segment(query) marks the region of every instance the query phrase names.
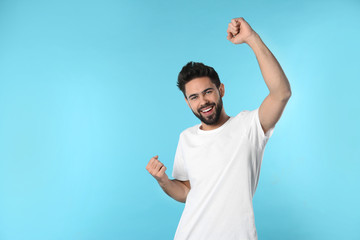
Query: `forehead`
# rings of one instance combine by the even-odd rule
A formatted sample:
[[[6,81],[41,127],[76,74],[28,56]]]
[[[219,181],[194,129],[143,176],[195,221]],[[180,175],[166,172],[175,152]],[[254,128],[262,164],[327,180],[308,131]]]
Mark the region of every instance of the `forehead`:
[[[216,88],[215,84],[213,83],[212,82],[209,77],[198,77],[200,78],[195,78],[193,79],[189,82],[185,84],[185,91],[187,96],[191,96],[189,95],[194,94],[200,93],[206,89],[209,88]]]

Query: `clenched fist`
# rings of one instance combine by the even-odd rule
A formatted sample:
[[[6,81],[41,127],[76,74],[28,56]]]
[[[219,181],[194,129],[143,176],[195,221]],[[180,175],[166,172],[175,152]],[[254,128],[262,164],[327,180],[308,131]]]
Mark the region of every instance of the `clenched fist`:
[[[230,41],[235,44],[240,44],[248,41],[251,36],[255,35],[255,32],[247,22],[242,18],[235,18],[233,19],[232,19],[228,26],[227,33],[228,33],[227,38]]]
[[[167,174],[165,172],[167,168],[165,167],[163,163],[162,163],[158,160],[158,156],[156,156],[152,158],[151,159],[148,164],[147,163],[146,169],[160,184],[160,182],[164,182],[169,179],[168,178]]]

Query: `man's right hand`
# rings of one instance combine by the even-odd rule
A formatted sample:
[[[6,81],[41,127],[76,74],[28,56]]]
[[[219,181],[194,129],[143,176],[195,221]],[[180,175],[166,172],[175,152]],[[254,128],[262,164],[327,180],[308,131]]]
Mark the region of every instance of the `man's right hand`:
[[[154,156],[156,157],[151,158],[149,162],[146,167],[146,170],[160,183],[167,182],[165,181],[170,180],[165,172],[167,168],[165,167],[163,163],[161,163],[158,159],[158,155]]]

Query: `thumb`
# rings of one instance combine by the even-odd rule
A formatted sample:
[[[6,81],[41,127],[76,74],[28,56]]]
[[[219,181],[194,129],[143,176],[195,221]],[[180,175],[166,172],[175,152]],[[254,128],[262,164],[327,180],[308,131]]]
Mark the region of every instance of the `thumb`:
[[[232,35],[229,31],[227,37],[228,40],[231,40],[233,36]]]

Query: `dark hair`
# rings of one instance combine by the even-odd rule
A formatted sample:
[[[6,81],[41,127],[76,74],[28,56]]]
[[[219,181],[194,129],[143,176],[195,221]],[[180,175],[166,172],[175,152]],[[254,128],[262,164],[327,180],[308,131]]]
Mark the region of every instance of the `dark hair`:
[[[184,66],[180,72],[178,76],[177,86],[183,93],[186,99],[185,90],[185,84],[196,78],[203,77],[209,77],[211,81],[215,84],[217,88],[219,88],[221,83],[218,75],[216,71],[211,67],[199,62],[193,62],[191,61]]]

